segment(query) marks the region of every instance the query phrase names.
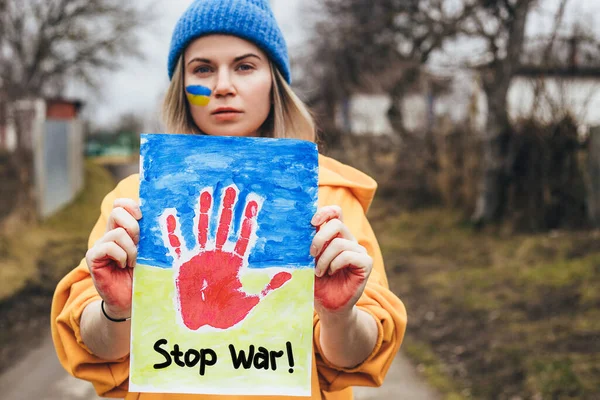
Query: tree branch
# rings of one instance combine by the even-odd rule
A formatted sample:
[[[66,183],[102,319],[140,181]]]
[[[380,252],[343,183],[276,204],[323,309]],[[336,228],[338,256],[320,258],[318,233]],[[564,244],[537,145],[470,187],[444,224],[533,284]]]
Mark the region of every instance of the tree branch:
[[[151,11],[141,11],[128,4],[113,0],[6,0],[4,11],[0,16],[0,64],[3,68],[0,72],[3,87],[18,87],[21,93],[43,93],[58,86],[57,82],[70,78],[70,74],[75,71],[82,77],[90,75],[93,70],[115,67],[115,58],[120,55],[136,56],[140,54],[136,49],[137,38],[135,33],[143,20],[154,18]]]

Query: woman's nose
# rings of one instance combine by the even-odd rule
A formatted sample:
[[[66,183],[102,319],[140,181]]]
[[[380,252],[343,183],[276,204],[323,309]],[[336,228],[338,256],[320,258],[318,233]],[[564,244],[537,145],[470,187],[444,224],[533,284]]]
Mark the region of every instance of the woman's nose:
[[[220,70],[217,76],[217,80],[215,90],[214,92],[215,96],[220,97],[235,94],[235,88],[229,71],[224,69]]]

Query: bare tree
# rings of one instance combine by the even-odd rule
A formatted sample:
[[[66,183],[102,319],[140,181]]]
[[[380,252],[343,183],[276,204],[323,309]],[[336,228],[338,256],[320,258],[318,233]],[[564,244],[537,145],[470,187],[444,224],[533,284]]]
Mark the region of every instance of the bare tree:
[[[483,87],[488,99],[488,116],[483,144],[483,171],[477,204],[473,217],[476,223],[487,223],[501,218],[505,210],[507,189],[512,179],[511,172],[515,154],[512,149],[508,117],[507,94],[511,83],[516,74],[527,64],[535,69],[549,73],[559,70],[578,68],[577,64],[591,62],[598,66],[600,42],[592,32],[582,33],[576,24],[574,31],[566,40],[560,37],[565,12],[570,0],[560,0],[552,27],[548,34],[530,38],[526,37],[525,30],[528,18],[536,8],[542,9],[549,3],[541,0],[480,0],[482,7],[464,21],[464,33],[474,38],[484,38],[486,45],[486,58],[477,67],[481,71]],[[543,76],[534,90],[534,101],[543,99],[545,80]],[[524,45],[534,38],[544,45],[538,53]],[[578,44],[582,45],[578,55]],[[538,104],[534,104],[534,111]],[[583,44],[587,45],[585,50]]]
[[[9,102],[28,96],[45,96],[60,95],[68,81],[79,80],[93,87],[100,85],[99,74],[100,70],[114,69],[120,56],[140,55],[138,48],[137,29],[151,18],[151,14],[120,0],[2,0],[0,8],[0,90]]]
[[[428,61],[433,52],[441,48],[446,41],[451,39],[460,31],[460,21],[473,11],[474,4],[467,3],[449,8],[447,0],[390,0],[382,1],[360,0],[320,0],[318,11],[320,19],[316,25],[310,61],[311,70],[318,73],[312,80],[319,82],[320,90],[314,94],[325,103],[325,115],[333,116],[334,105],[345,99],[354,88],[365,85],[365,76],[373,76],[380,79],[392,79],[386,85],[392,101],[387,114],[394,130],[400,134],[404,133],[402,113],[400,105],[407,90],[418,77],[421,66]],[[401,69],[400,73],[387,74],[392,69]],[[334,129],[330,120],[325,129]]]
[[[554,58],[554,53],[553,51],[558,38],[559,29],[562,24],[567,4],[570,0],[561,0],[554,22],[554,28],[543,50],[542,56],[542,60],[553,64]],[[534,114],[540,105],[541,94],[545,89],[545,79],[541,78],[535,80],[534,85],[534,103],[532,109],[532,114]]]
[[[468,36],[484,39],[487,47],[486,56],[490,59],[478,66],[482,74],[482,84],[488,100],[488,116],[483,141],[483,168],[479,194],[473,220],[479,224],[495,221],[501,217],[506,200],[507,187],[509,178],[508,161],[509,156],[510,128],[507,103],[507,95],[512,80],[519,68],[524,47],[526,22],[535,0],[480,0],[480,8],[464,21],[463,30]]]
[[[139,55],[137,31],[152,18],[151,7],[140,10],[128,2],[117,0],[0,0],[0,109],[0,130],[4,126],[9,115],[6,111],[9,105],[27,97],[61,96],[68,82],[79,81],[93,87],[99,87],[101,71],[117,68],[119,57]],[[26,138],[32,135],[27,126],[28,118],[13,115],[18,149],[9,160],[18,168],[19,182],[18,203],[20,207],[19,213],[31,218],[33,208],[33,155]]]
[[[406,70],[387,86],[392,100],[388,115],[392,127],[401,134],[402,128],[401,100],[407,88],[418,76],[418,70],[439,50],[448,50],[446,43],[458,40],[473,44],[472,48],[483,52],[472,51],[455,65],[472,68],[479,73],[488,104],[487,120],[482,145],[482,170],[477,205],[472,217],[475,222],[483,224],[497,220],[503,216],[511,177],[512,154],[507,95],[511,84],[526,57],[525,45],[531,38],[526,37],[526,26],[534,10],[547,10],[548,1],[540,0],[382,0],[375,2],[364,0],[321,0],[323,20],[318,31],[315,62],[327,64],[322,68],[323,97],[330,96],[328,102],[332,103],[347,95],[366,73],[385,79],[390,77],[382,73],[389,64]],[[569,0],[559,0],[553,30],[543,35],[546,46],[540,54],[543,61],[556,51],[559,34]]]

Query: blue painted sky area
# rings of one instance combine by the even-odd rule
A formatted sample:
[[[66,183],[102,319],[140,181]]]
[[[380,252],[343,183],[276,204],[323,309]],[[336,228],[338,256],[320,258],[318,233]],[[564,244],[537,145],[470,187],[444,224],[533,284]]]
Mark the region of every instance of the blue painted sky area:
[[[174,261],[164,243],[158,220],[166,208],[175,208],[186,247],[193,248],[197,243],[197,230],[193,223],[202,189],[213,188],[213,198],[208,238],[214,240],[224,188],[234,183],[240,191],[234,209],[229,241],[237,240],[247,198],[250,194],[258,195],[264,200],[258,215],[257,241],[248,258],[249,268],[286,267],[296,268],[312,266],[314,261],[308,252],[316,229],[309,222],[316,211],[318,186],[318,155],[316,145],[310,142],[286,139],[219,137],[197,135],[143,134],[141,141],[141,151],[140,198],[143,217],[140,223],[141,234],[139,248],[138,263],[170,269]]]

